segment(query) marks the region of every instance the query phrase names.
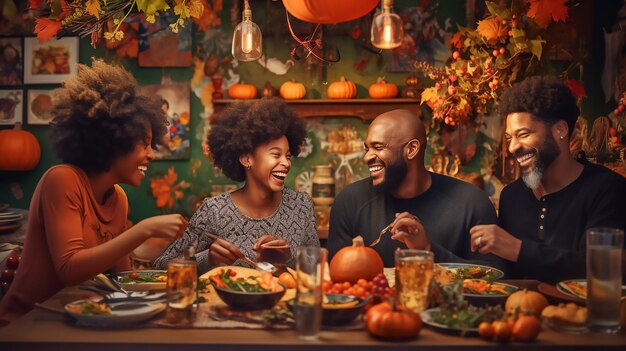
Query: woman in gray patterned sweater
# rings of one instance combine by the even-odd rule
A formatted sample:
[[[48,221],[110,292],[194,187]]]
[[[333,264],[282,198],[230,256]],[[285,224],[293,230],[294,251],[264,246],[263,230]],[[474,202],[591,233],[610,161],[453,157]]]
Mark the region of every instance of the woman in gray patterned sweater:
[[[309,195],[284,188],[284,183],[291,166],[291,157],[298,155],[300,146],[306,135],[305,123],[280,99],[262,99],[253,103],[243,102],[237,103],[224,110],[216,119],[208,136],[208,143],[215,166],[219,167],[228,178],[238,182],[244,182],[242,187],[231,193],[225,193],[206,199],[192,217],[184,234],[169,247],[154,263],[156,269],[165,269],[169,260],[181,257],[189,245],[195,245],[197,250],[196,259],[201,274],[218,265],[248,265],[238,258],[245,256],[258,261],[262,243],[282,247],[279,253],[282,261],[293,267],[296,247],[307,245],[320,245],[317,233],[313,205]],[[214,240],[202,232],[209,232],[217,235],[222,239]]]

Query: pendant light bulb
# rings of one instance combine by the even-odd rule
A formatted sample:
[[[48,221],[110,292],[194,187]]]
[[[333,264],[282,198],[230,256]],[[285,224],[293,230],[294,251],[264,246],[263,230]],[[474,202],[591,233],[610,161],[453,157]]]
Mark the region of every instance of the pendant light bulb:
[[[404,36],[403,29],[403,23],[399,15],[393,12],[393,0],[383,0],[382,5],[382,11],[375,16],[371,27],[371,41],[373,46],[382,49],[392,49],[398,47],[402,44],[402,40]]]
[[[246,0],[242,16],[242,22],[238,24],[233,33],[232,52],[233,57],[239,61],[245,62],[254,61],[260,58],[262,54],[262,38],[260,29],[257,24],[252,21],[252,15],[248,0]]]

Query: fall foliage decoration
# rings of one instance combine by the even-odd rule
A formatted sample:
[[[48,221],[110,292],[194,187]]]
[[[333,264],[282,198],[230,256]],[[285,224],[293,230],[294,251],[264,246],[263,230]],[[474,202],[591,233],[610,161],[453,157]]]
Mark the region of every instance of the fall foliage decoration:
[[[376,82],[369,86],[368,92],[370,97],[375,99],[392,98],[396,97],[398,93],[398,89],[396,84],[385,81],[383,77],[379,77]]]
[[[174,208],[175,200],[179,200],[183,198],[184,194],[184,190],[190,188],[191,184],[183,180],[177,183],[178,176],[173,167],[169,167],[168,172],[161,177],[155,177],[150,179],[150,188],[152,195],[156,201],[156,207],[161,210],[172,209]]]
[[[353,99],[356,95],[356,86],[354,82],[346,80],[344,76],[341,76],[339,81],[333,82],[329,85],[327,92],[328,97],[332,99]]]
[[[41,43],[56,37],[72,33],[82,36],[91,36],[91,42],[94,47],[103,37],[107,40],[114,41],[121,41],[125,34],[123,26],[124,20],[131,16],[141,15],[150,23],[154,23],[156,19],[163,11],[172,10],[177,17],[175,21],[168,26],[173,32],[177,33],[179,28],[188,24],[187,20],[194,20],[201,28],[207,26],[207,19],[211,18],[212,12],[207,0],[30,0],[30,9],[39,10],[40,16],[36,22],[35,33]],[[221,7],[221,0],[215,0],[215,7]],[[107,26],[108,21],[112,21],[113,26]]]
[[[279,91],[281,97],[288,100],[301,99],[305,96],[306,92],[306,88],[302,83],[292,80],[293,81],[288,81],[282,84]]]
[[[256,98],[257,94],[257,90],[255,86],[251,84],[247,84],[242,82],[231,85],[228,90],[229,96],[233,99],[251,99]]]
[[[332,281],[339,282],[348,282],[352,284],[356,283],[360,279],[371,280],[379,274],[383,273],[384,265],[382,259],[374,249],[364,246],[362,236],[358,236],[353,239],[353,245],[340,249],[331,260],[329,267],[329,271]]]
[[[5,171],[26,171],[35,168],[39,162],[41,153],[38,141],[32,133],[22,130],[21,123],[17,122],[14,129],[0,130],[0,170]]]
[[[442,68],[437,68],[425,62],[418,62],[414,65],[435,82],[433,86],[426,88],[421,95],[421,102],[427,104],[433,111],[433,119],[452,126],[462,123],[471,123],[480,124],[484,116],[505,89],[514,83],[536,73],[542,56],[545,42],[542,37],[551,22],[568,19],[568,9],[564,0],[530,0],[530,8],[525,0],[513,0],[509,6],[488,1],[486,3],[490,16],[478,22],[476,31],[459,25],[459,30],[450,41],[453,52],[448,64]]]
[[[374,336],[386,339],[407,339],[415,337],[419,334],[422,328],[422,321],[420,316],[407,307],[401,306],[396,304],[395,299],[391,299],[391,302],[383,302],[369,309],[365,317],[366,330]]]

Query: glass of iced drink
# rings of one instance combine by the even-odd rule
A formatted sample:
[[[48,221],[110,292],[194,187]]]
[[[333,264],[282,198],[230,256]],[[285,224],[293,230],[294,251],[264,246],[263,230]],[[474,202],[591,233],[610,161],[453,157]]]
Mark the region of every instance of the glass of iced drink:
[[[322,301],[322,292],[323,272],[327,257],[327,253],[326,249],[311,246],[309,247],[298,247],[296,254],[296,296],[294,302],[294,315],[296,330],[298,337],[305,340],[313,340],[317,338],[321,327]]]
[[[187,323],[192,322],[195,318],[195,314],[194,303],[196,299],[197,277],[197,271],[196,262],[192,260],[173,260],[168,263],[167,272],[167,286],[168,306],[166,315],[169,322],[174,323]]]
[[[424,310],[428,307],[429,288],[431,279],[433,275],[434,255],[431,251],[406,249],[396,251],[395,256],[395,280],[398,303],[409,308],[419,315]]]

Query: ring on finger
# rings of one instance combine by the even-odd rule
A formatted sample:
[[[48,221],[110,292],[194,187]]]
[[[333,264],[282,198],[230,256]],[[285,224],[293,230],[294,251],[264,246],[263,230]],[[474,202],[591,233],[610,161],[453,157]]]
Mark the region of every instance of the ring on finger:
[[[482,237],[478,237],[475,241],[475,245],[478,247],[481,247],[482,242],[481,241]]]

